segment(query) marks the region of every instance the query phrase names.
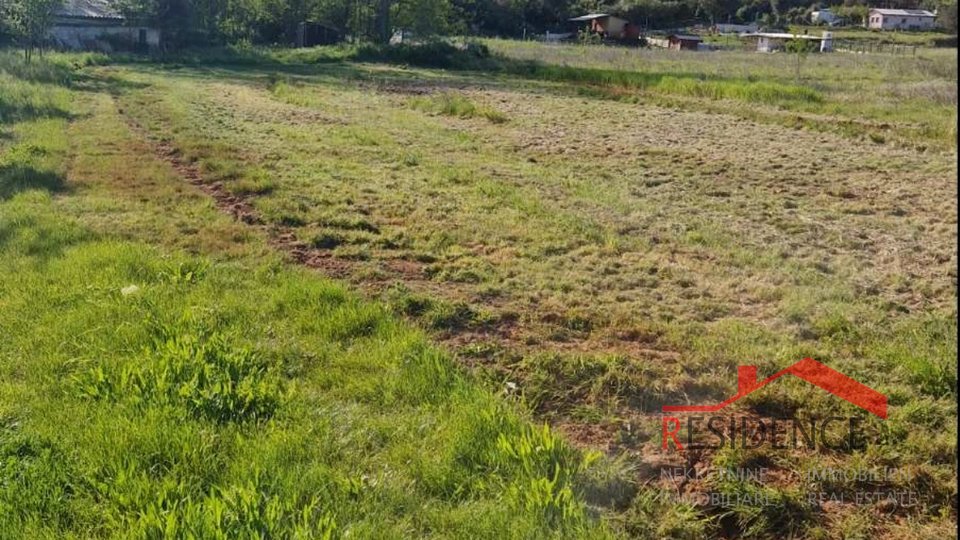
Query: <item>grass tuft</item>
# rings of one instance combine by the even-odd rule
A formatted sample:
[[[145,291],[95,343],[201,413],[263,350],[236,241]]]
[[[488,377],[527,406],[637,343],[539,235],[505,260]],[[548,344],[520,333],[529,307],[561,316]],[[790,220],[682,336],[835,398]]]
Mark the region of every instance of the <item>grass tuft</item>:
[[[158,327],[159,336],[142,361],[128,364],[115,371],[99,366],[77,380],[77,390],[86,397],[113,401],[128,400],[141,407],[161,407],[170,405],[187,408],[193,416],[219,422],[267,421],[281,404],[282,385],[276,370],[258,355],[246,348],[232,345],[225,336],[199,322],[187,322],[175,325]]]
[[[505,123],[509,118],[504,114],[489,107],[478,105],[464,95],[446,92],[436,96],[415,98],[410,101],[413,108],[436,114],[466,118],[482,117],[495,124]]]

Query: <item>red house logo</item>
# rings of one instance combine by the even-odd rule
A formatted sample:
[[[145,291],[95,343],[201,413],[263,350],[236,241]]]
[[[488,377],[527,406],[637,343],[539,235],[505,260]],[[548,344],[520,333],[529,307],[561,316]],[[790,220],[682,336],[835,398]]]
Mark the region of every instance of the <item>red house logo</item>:
[[[887,396],[825,365],[810,358],[806,358],[761,381],[757,382],[757,366],[738,366],[738,393],[730,398],[718,404],[710,405],[694,405],[662,406],[663,412],[716,412],[785,375],[792,374],[883,419],[887,419]]]

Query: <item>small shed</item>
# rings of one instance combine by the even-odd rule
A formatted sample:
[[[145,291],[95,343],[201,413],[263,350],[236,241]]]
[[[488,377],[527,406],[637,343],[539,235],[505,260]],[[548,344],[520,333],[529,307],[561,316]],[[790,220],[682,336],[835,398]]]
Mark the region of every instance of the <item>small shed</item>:
[[[802,34],[779,33],[765,32],[757,32],[759,33],[743,34],[742,37],[756,40],[756,51],[768,53],[784,50],[788,41],[795,40],[808,40],[814,42],[816,50],[820,52],[829,52],[833,50],[833,40],[831,32],[823,32],[823,36],[818,36]]]
[[[65,0],[54,12],[54,20],[50,32],[50,38],[54,45],[62,48],[78,50],[83,49],[109,51],[118,46],[124,48],[139,49],[144,51],[160,47],[160,31],[154,28],[130,23],[121,13],[115,2],[108,0]]]
[[[842,18],[840,17],[829,9],[826,8],[818,10],[812,11],[810,15],[810,19],[813,24],[825,24],[830,26],[834,26],[842,23]]]
[[[568,21],[578,23],[586,23],[590,31],[606,38],[622,40],[638,40],[640,35],[640,28],[625,19],[607,14],[599,13],[595,13],[572,18]]]
[[[674,50],[690,50],[697,51],[702,40],[700,36],[685,34],[672,34],[667,37],[668,48]]]

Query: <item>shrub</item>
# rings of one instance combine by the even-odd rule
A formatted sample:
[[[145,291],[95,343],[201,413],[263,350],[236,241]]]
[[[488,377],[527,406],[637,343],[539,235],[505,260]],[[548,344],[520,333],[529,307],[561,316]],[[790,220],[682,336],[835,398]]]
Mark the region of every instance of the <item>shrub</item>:
[[[434,40],[423,43],[415,44],[402,44],[394,46],[372,45],[361,46],[356,53],[356,59],[363,61],[377,61],[393,63],[414,65],[424,67],[465,69],[479,67],[483,65],[481,61],[490,57],[490,52],[485,44],[471,42],[461,45],[445,40]]]

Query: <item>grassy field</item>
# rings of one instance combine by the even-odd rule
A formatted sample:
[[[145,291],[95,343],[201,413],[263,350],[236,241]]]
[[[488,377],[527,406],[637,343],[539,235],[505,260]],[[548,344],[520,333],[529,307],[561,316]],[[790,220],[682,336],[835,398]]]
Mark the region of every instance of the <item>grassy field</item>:
[[[199,535],[420,536],[698,538],[702,537],[925,538],[956,533],[956,51],[925,52],[919,57],[812,55],[796,73],[775,56],[720,51],[705,55],[489,41],[494,56],[470,53],[454,71],[416,65],[449,63],[441,56],[330,49],[194,56],[163,63],[68,56],[32,69],[4,56],[0,95],[0,270],[1,342],[0,528],[17,536]],[[763,463],[786,479],[776,484],[707,480],[684,488],[767,496],[771,505],[691,504],[658,475],[658,467],[679,458],[659,453],[660,405],[721,400],[736,392],[736,365],[753,362],[766,375],[810,355],[890,395],[891,418],[864,422],[885,441],[859,450],[725,451],[687,457],[703,470]],[[912,508],[818,504],[810,493],[859,487],[790,480],[820,462],[842,468],[903,467],[915,473],[879,487],[917,491],[922,500]],[[744,403],[744,415],[777,410],[820,414],[851,414],[853,409],[805,385],[785,382]]]
[[[557,537],[606,535],[596,520],[588,520],[574,484],[592,485],[586,468],[595,458],[574,450],[546,428],[531,423],[514,404],[480,387],[421,333],[383,308],[314,273],[285,264],[267,245],[268,238],[221,213],[201,191],[189,185],[123,120],[116,93],[138,87],[117,79],[88,77],[63,65],[25,69],[5,55],[0,73],[3,130],[0,134],[0,392],[0,538],[122,537],[126,538]]]

